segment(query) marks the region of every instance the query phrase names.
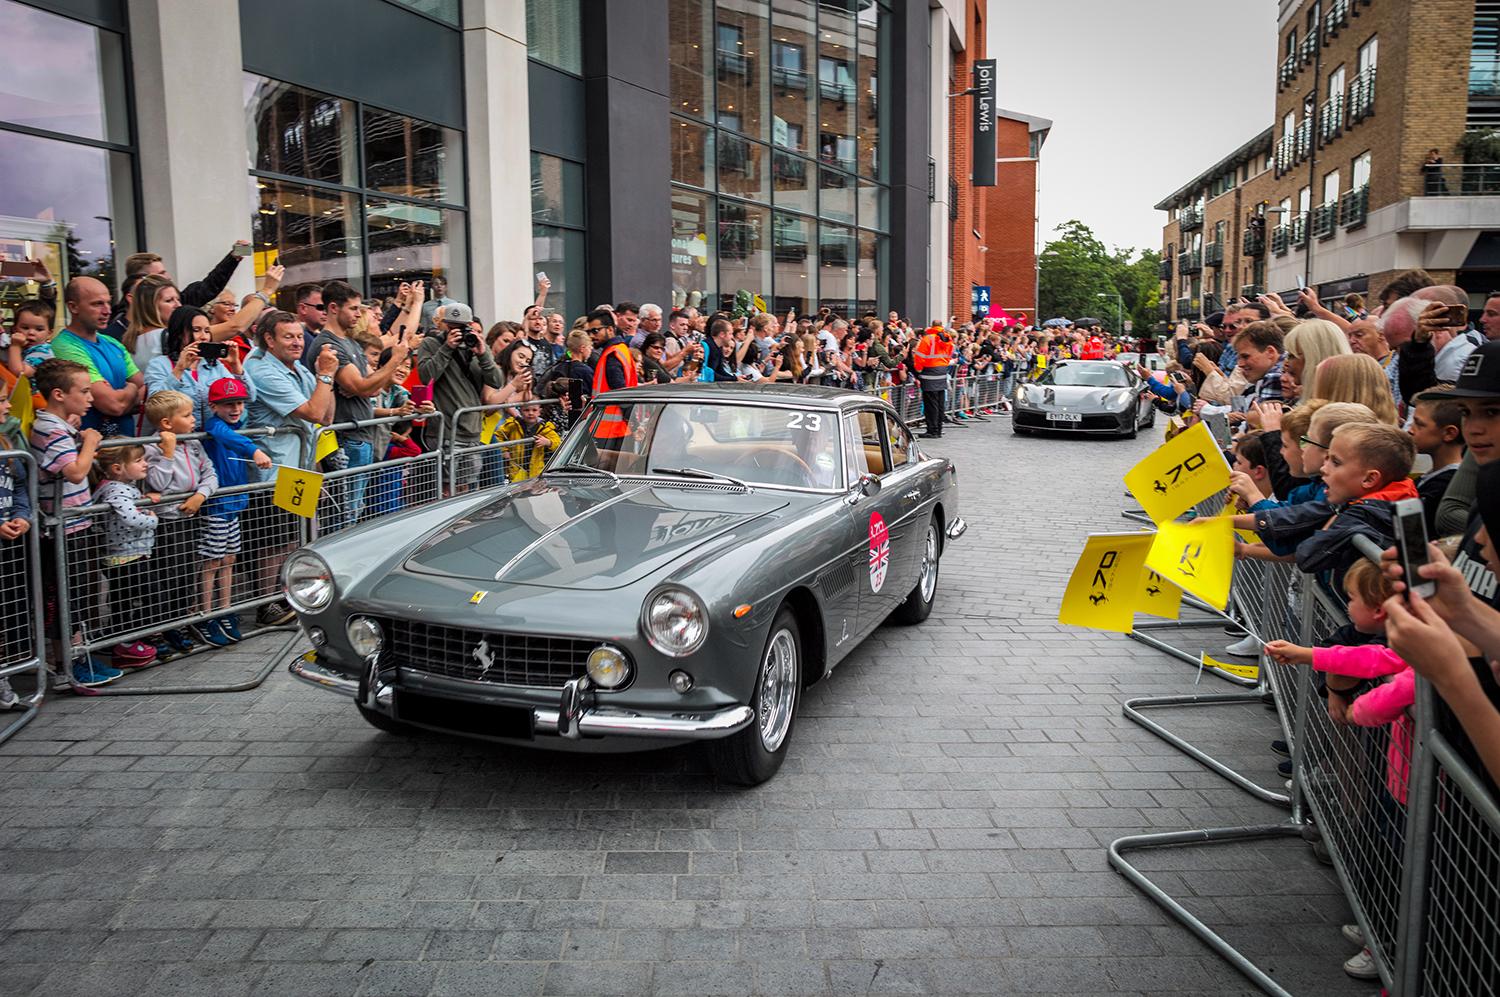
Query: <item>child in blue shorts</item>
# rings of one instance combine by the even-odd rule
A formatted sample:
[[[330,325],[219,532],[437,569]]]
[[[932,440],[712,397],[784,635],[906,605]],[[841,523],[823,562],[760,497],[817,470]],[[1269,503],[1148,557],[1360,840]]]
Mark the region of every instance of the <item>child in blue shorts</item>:
[[[210,618],[194,626],[195,637],[218,648],[241,639],[238,615],[227,611],[232,602],[233,567],[241,548],[240,515],[248,505],[248,494],[215,495],[203,507],[198,552],[204,559],[202,578],[202,609]],[[248,464],[267,469],[274,463],[254,442],[238,432],[249,395],[244,384],[235,378],[220,378],[209,387],[208,400],[212,412],[203,430],[209,435],[202,443],[214,467],[220,489],[231,489],[249,483]],[[217,610],[225,611],[221,616],[211,616]]]

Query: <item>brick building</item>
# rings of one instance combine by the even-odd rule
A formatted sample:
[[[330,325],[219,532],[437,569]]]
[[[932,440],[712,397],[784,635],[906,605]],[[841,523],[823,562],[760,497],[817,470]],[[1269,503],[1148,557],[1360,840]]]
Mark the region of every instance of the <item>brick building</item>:
[[[1162,319],[1192,317],[1216,310],[1228,296],[1268,289],[1294,296],[1300,278],[1330,301],[1352,290],[1377,295],[1393,276],[1412,267],[1424,267],[1439,281],[1457,283],[1478,299],[1500,285],[1500,182],[1493,181],[1494,166],[1462,163],[1460,144],[1466,131],[1496,125],[1500,102],[1500,9],[1489,0],[1279,0],[1278,63],[1267,70],[1266,86],[1276,88],[1275,117],[1270,127],[1156,205],[1169,214],[1164,231]],[[1427,151],[1436,147],[1446,166],[1424,170]]]
[[[996,187],[984,189],[983,229],[986,241],[979,283],[991,287],[991,302],[1013,315],[1023,315],[1036,321],[1037,293],[1039,155],[1053,122],[1049,120],[1001,109],[996,112],[997,150]]]

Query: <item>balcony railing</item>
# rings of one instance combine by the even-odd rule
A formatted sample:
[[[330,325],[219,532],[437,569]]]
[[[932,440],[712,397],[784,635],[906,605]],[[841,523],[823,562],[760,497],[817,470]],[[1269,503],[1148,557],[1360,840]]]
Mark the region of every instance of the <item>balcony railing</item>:
[[[1306,118],[1298,125],[1295,132],[1295,160],[1299,163],[1306,160],[1310,155],[1312,148],[1312,139],[1313,135],[1311,118]]]
[[[1310,63],[1314,61],[1321,40],[1320,33],[1316,27],[1303,39],[1299,48],[1299,58],[1302,63]]]
[[[1500,195],[1500,164],[1453,164],[1432,168],[1423,168],[1422,194],[1429,197],[1490,196]]]
[[[1297,55],[1293,54],[1287,56],[1280,64],[1278,76],[1279,89],[1288,85],[1295,80],[1298,69]]]
[[[1339,205],[1337,201],[1320,204],[1313,210],[1311,219],[1312,235],[1323,240],[1331,237],[1336,233],[1339,210]]]
[[[1157,311],[1158,319],[1165,322],[1171,319],[1172,302],[1164,300],[1159,302]]]
[[[1204,220],[1204,211],[1202,207],[1191,205],[1180,210],[1179,223],[1181,231],[1190,231],[1201,227]]]
[[[1291,133],[1280,138],[1275,145],[1275,170],[1278,177],[1291,170],[1294,164],[1295,140]]]
[[[1265,293],[1264,286],[1257,284],[1250,284],[1241,286],[1240,291],[1240,296],[1253,301],[1260,295]]]
[[[1272,252],[1278,256],[1285,255],[1289,249],[1290,230],[1288,225],[1284,224],[1278,226],[1272,230],[1270,242]]]
[[[750,62],[748,57],[743,53],[730,49],[718,49],[716,53],[716,66],[720,75],[731,74],[741,76],[747,76],[750,71]]]
[[[1202,271],[1202,253],[1198,250],[1178,254],[1178,269],[1180,273],[1184,274]]]
[[[1356,228],[1363,225],[1367,219],[1369,195],[1368,184],[1345,193],[1340,200],[1339,209],[1339,224],[1346,228]]]
[[[1217,267],[1222,265],[1224,257],[1224,244],[1221,240],[1204,245],[1203,254],[1204,266]]]
[[[1334,0],[1324,20],[1324,33],[1327,38],[1331,38],[1337,35],[1340,29],[1349,23],[1349,0]]]
[[[1295,217],[1291,224],[1290,243],[1293,248],[1301,248],[1307,244],[1309,215],[1306,211]]]
[[[1343,132],[1344,124],[1345,98],[1342,93],[1331,96],[1320,108],[1319,139],[1320,146],[1327,144]]]
[[[1189,297],[1181,297],[1176,300],[1176,314],[1179,319],[1186,318],[1192,301]]]
[[[833,101],[842,104],[852,103],[855,98],[855,85],[852,81],[842,80],[829,80],[819,79],[819,92],[821,99]]]
[[[1171,255],[1167,255],[1159,262],[1159,279],[1165,281],[1170,281],[1173,273],[1173,263]]]
[[[807,91],[810,75],[804,70],[780,66],[772,66],[772,86],[785,90]]]
[[[1251,227],[1246,229],[1242,238],[1242,255],[1249,257],[1259,257],[1265,254],[1265,237],[1263,229]]]
[[[1348,103],[1348,122],[1351,126],[1374,114],[1375,89],[1377,70],[1373,66],[1355,77],[1350,85]]]

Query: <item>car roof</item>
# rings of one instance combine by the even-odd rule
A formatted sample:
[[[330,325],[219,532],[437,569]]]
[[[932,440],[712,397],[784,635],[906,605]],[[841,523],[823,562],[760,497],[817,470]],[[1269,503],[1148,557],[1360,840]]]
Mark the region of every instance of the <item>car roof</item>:
[[[745,382],[725,383],[704,383],[646,385],[609,391],[608,397],[619,402],[648,401],[718,402],[725,404],[747,404],[764,403],[780,406],[792,404],[819,409],[843,409],[865,404],[885,405],[885,401],[874,395],[845,389],[790,383]]]

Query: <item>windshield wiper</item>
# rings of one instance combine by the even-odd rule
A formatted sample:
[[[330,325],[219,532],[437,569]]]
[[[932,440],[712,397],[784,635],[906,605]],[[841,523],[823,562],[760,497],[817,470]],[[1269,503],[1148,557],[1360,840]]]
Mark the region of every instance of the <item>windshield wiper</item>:
[[[693,467],[669,468],[657,467],[652,469],[652,474],[663,474],[690,478],[719,480],[726,481],[739,486],[748,491],[750,487],[748,483],[740,479],[730,476]]]
[[[619,475],[604,469],[579,463],[566,463],[546,469],[542,474],[563,473],[584,473],[602,475],[607,477],[617,484],[621,481]]]

